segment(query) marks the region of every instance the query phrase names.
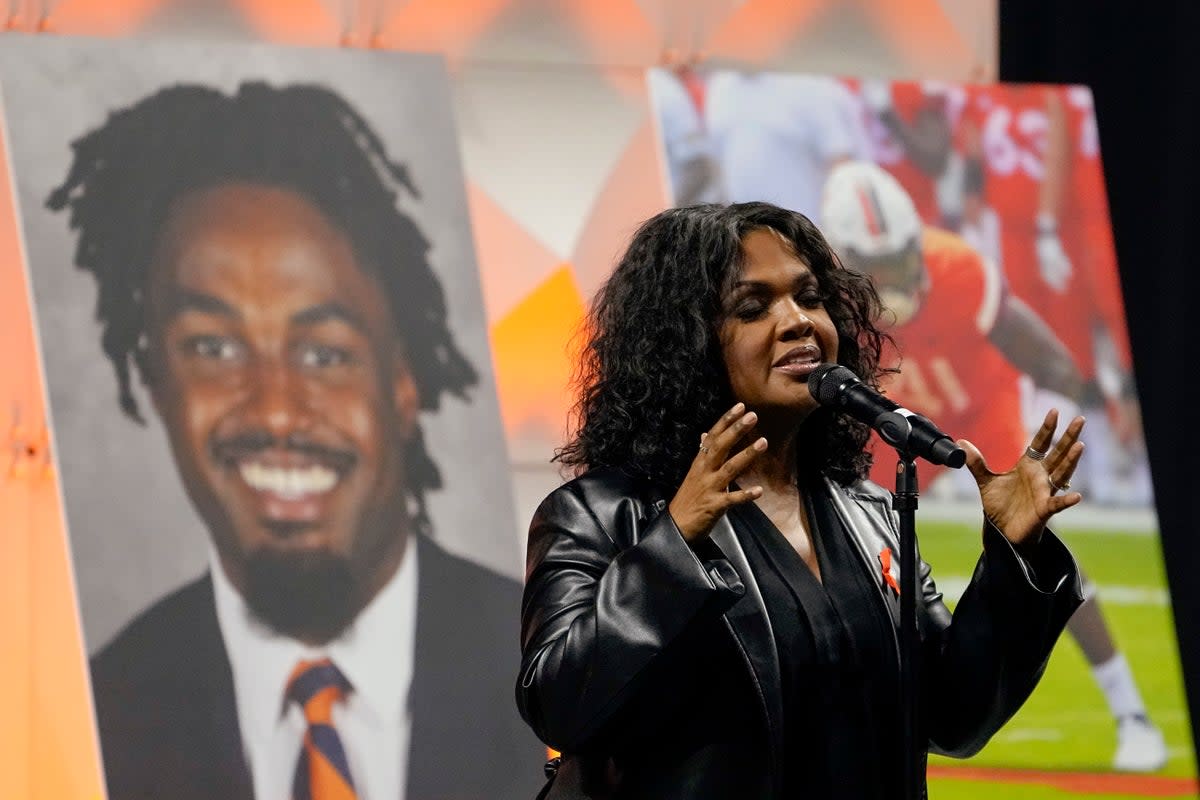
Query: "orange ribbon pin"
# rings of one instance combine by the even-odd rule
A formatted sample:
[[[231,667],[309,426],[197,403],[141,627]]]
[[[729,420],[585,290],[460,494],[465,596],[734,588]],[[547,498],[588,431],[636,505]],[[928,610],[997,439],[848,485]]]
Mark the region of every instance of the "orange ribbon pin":
[[[881,563],[883,578],[885,582],[895,593],[898,597],[900,594],[900,587],[897,581],[893,576],[891,572],[892,552],[889,548],[885,548],[879,552],[879,559]]]

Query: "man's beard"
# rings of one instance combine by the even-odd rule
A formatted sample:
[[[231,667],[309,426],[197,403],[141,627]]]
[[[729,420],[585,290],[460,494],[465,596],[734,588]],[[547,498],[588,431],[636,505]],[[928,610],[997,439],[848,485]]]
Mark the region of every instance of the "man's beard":
[[[347,559],[325,553],[283,553],[260,550],[250,556],[246,564],[245,601],[252,614],[260,621],[277,633],[312,644],[324,644],[336,638],[347,629],[361,609],[361,594],[359,582],[354,578]]]

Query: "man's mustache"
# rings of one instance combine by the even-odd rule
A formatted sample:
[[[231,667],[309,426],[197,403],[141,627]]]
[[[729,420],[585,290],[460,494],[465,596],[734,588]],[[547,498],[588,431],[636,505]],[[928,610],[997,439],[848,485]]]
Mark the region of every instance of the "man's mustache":
[[[305,455],[331,468],[344,473],[354,466],[358,457],[353,451],[319,442],[304,433],[293,433],[283,437],[278,437],[266,431],[244,431],[232,436],[213,439],[210,445],[210,452],[215,459],[224,463],[231,464],[250,458],[268,450],[278,450]]]

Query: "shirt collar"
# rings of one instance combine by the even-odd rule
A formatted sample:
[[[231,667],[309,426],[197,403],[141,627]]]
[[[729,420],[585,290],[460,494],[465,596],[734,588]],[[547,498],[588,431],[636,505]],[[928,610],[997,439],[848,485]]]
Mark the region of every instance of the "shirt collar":
[[[299,661],[329,657],[351,684],[358,707],[387,724],[398,720],[405,711],[414,667],[417,590],[417,546],[410,540],[398,570],[340,637],[317,648],[276,633],[253,617],[241,596],[226,575],[215,550],[210,548],[210,565],[218,621],[231,666],[244,746],[268,740],[286,710],[283,704],[288,679]]]

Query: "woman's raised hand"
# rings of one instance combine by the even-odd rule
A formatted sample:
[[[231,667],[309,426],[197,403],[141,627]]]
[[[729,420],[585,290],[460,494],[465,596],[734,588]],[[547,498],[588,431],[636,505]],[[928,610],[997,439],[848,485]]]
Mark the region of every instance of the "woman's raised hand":
[[[1058,411],[1051,409],[1024,454],[1010,470],[999,474],[991,471],[979,450],[967,440],[957,442],[968,452],[966,464],[974,476],[979,487],[985,515],[1013,543],[1036,542],[1048,520],[1055,514],[1080,502],[1082,498],[1081,493],[1069,491],[1070,481],[1085,446],[1078,440],[1084,425],[1084,417],[1075,417],[1058,440],[1054,440],[1058,419]]]
[[[762,495],[762,488],[758,486],[730,491],[730,485],[767,446],[766,438],[760,438],[730,457],[731,451],[753,428],[757,420],[756,413],[746,411],[744,404],[740,402],[718,420],[708,432],[701,435],[698,451],[685,478],[669,505],[669,513],[686,540],[692,542],[706,537],[719,517],[730,507],[752,501]]]

